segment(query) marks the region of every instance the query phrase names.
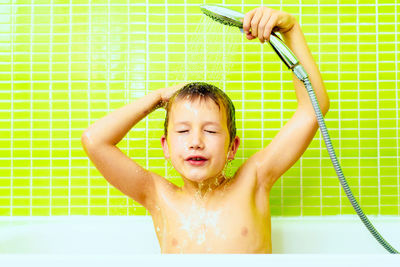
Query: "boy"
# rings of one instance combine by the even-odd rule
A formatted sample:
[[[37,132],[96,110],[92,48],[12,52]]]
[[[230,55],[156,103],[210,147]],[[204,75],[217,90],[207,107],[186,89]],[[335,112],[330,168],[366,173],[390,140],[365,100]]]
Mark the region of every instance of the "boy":
[[[259,151],[246,160],[231,179],[227,179],[223,173],[226,163],[234,158],[240,142],[236,134],[233,105],[227,96],[219,89],[204,83],[182,84],[157,90],[113,112],[91,125],[82,135],[82,144],[89,157],[106,179],[115,187],[144,206],[151,213],[162,253],[272,253],[269,201],[269,192],[275,181],[298,160],[308,146],[316,132],[318,127],[314,112],[303,84],[293,76],[298,104],[296,112],[266,148]],[[160,105],[166,106],[167,112],[164,134],[161,138],[163,153],[182,177],[184,185],[181,189],[157,174],[144,169],[121,152],[116,145],[134,125]],[[261,43],[268,39],[272,30],[280,31],[286,43],[296,55],[308,73],[324,115],[329,110],[329,99],[325,90],[321,76],[309,50],[300,27],[293,16],[287,13],[264,7],[259,7],[247,13],[243,21],[243,26],[247,39],[259,38]]]

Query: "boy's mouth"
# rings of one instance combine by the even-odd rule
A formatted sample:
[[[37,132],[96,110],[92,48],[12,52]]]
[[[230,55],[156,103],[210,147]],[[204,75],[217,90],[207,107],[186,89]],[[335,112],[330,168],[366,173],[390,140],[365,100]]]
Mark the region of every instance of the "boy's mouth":
[[[198,155],[194,156],[190,156],[185,160],[188,162],[192,165],[199,166],[203,165],[208,159],[202,156],[197,156]]]

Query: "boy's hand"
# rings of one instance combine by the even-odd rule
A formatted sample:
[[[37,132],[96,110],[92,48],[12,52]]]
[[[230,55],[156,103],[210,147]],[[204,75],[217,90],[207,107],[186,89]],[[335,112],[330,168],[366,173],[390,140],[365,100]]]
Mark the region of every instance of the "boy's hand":
[[[263,43],[268,40],[270,35],[272,31],[278,31],[284,33],[292,29],[296,21],[294,17],[290,14],[286,12],[276,10],[266,7],[259,7],[252,10],[245,14],[243,21],[243,29],[245,33],[248,40],[251,40],[258,37],[261,43]]]
[[[189,83],[185,82],[187,83],[183,83],[176,85],[165,88],[159,89],[161,90],[160,93],[162,106],[165,107],[169,100],[172,95],[177,91]]]

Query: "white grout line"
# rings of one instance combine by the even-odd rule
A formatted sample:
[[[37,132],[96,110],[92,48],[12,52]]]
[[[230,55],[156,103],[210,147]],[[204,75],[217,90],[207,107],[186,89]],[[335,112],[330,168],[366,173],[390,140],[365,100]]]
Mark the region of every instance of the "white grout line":
[[[378,0],[375,0],[376,4],[375,9],[376,14],[375,15],[375,25],[376,35],[375,33],[376,41],[376,70],[377,88],[376,92],[377,96],[377,101],[376,99],[377,107],[376,111],[377,113],[377,143],[378,147],[377,148],[378,174],[378,214],[382,213],[381,212],[381,183],[380,179],[381,175],[380,168],[381,168],[380,159],[380,118],[379,113],[380,99],[379,100],[380,95],[379,92],[380,88],[379,67],[379,42],[378,44],[379,38],[378,39],[379,33],[379,26],[378,28],[379,23],[378,19],[379,15],[378,6]],[[360,193],[360,195],[360,207],[361,205],[361,200],[362,198]]]
[[[68,62],[68,111],[69,117],[68,121],[69,133],[68,148],[69,153],[68,160],[69,165],[68,170],[68,215],[71,215],[71,197],[72,199],[71,192],[71,89],[72,91],[71,84],[71,74],[72,56],[71,58],[72,52],[72,47],[71,49],[72,41],[71,39],[72,35],[72,5],[70,5],[69,8],[69,13],[70,25],[69,23],[68,50],[69,59]],[[71,4],[71,0],[70,0],[70,4]]]
[[[341,162],[342,155],[341,151],[342,147],[341,142],[341,128],[342,130],[341,123],[341,111],[340,113],[341,107],[340,105],[341,101],[341,76],[340,65],[341,67],[340,60],[341,51],[340,46],[340,25],[339,21],[340,17],[340,2],[341,1],[337,0],[337,32],[338,40],[337,38],[338,45],[337,43],[338,49],[337,55],[338,63],[337,61],[338,67],[338,72],[337,70],[338,76],[338,126],[339,124],[338,130],[338,134],[339,146],[337,150],[337,155],[339,163]],[[338,183],[339,197],[339,214],[342,215],[342,211],[343,207],[342,202],[342,189],[340,183]]]
[[[53,151],[52,147],[53,143],[52,134],[53,136],[53,129],[52,131],[53,125],[53,67],[52,69],[53,61],[53,56],[52,58],[53,50],[53,0],[51,0],[51,4],[50,11],[51,15],[50,20],[50,49],[49,62],[50,60],[49,69],[50,90],[49,97],[50,121],[50,141],[49,145],[50,155],[49,154],[50,161],[49,194],[49,216],[54,215],[52,214],[53,184]]]
[[[110,49],[111,43],[110,38],[111,40],[110,25],[110,0],[108,0],[107,3],[108,8],[107,9],[107,80],[106,84],[107,94],[107,114],[111,113],[110,112],[110,70]],[[111,195],[110,197],[110,192],[112,188],[108,182],[107,185],[107,214],[109,217],[110,213],[110,209],[113,207],[110,205],[110,201]]]
[[[14,177],[14,63],[14,42],[15,32],[14,34],[15,19],[16,15],[15,14],[15,9],[13,1],[12,3],[11,10],[12,14],[11,25],[11,129],[10,133],[11,139],[10,155],[11,159],[11,169],[10,192],[10,216],[13,216],[14,198],[14,193],[13,195],[14,187],[13,189]]]
[[[357,90],[358,88],[357,97],[357,107],[358,119],[357,123],[358,141],[358,191],[358,195],[361,196],[361,158],[361,137],[360,139],[361,133],[361,123],[360,116],[361,118],[360,109],[360,85],[359,81],[360,77],[360,68],[359,64],[357,64]],[[357,34],[357,63],[360,63],[359,62],[360,55],[359,51],[360,43],[359,41],[361,35]],[[357,1],[357,22],[356,20],[357,26],[357,31],[358,33],[360,28],[359,15],[359,11],[358,0]]]
[[[396,85],[395,89],[396,95],[396,149],[397,163],[396,167],[397,171],[397,206],[398,210],[397,215],[400,215],[400,179],[399,164],[400,166],[399,157],[399,126],[399,101],[398,92],[399,88],[398,83],[398,59],[397,59],[399,55],[398,52],[398,38],[397,40],[398,32],[398,26],[397,15],[395,15],[395,33],[396,31],[395,38],[395,63]],[[395,5],[395,14],[397,14],[397,5]]]
[[[241,57],[241,82],[240,80],[241,88],[241,100],[240,102],[242,111],[241,120],[241,128],[244,129],[244,125],[245,115],[244,111],[245,109],[244,101],[245,97],[244,90],[244,75],[243,71],[244,67],[244,44],[243,39],[245,38],[241,38],[241,49],[240,53]],[[241,142],[242,144],[241,154],[241,158],[244,159],[245,146],[245,142]],[[244,130],[242,131],[243,137],[242,135],[242,140],[245,140],[245,131]],[[241,5],[243,8],[245,7],[244,0],[241,1]],[[235,111],[238,112],[238,110]]]
[[[304,162],[303,161],[303,155],[300,159],[299,165],[300,177],[300,190],[301,212],[300,216],[304,216],[304,189],[303,184],[304,180],[303,167]],[[299,7],[299,24],[302,25],[302,8],[303,4],[301,0],[300,0]]]
[[[323,214],[323,192],[322,173],[322,169],[321,167],[319,172],[320,176],[320,216],[324,215]],[[319,166],[322,166],[322,149],[324,149],[323,145],[324,141],[320,129],[319,130],[319,137],[320,159]],[[321,30],[320,26],[321,22],[320,20],[320,16],[318,16],[318,53],[321,54],[321,44],[320,46],[321,40],[320,36],[321,34]],[[320,9],[320,1],[318,1],[318,14],[321,14]],[[321,57],[319,55],[318,58],[318,66],[321,66],[321,62],[320,61]],[[338,18],[339,20],[339,15]]]
[[[145,94],[148,94],[149,90],[149,71],[148,73],[149,67],[149,1],[151,0],[146,0],[146,81]],[[145,121],[146,124],[145,129],[145,137],[146,135],[145,142],[146,148],[150,147],[148,142],[149,140],[148,136],[149,134],[148,125],[148,119],[146,116]],[[146,164],[145,168],[148,169],[149,167],[149,160],[148,149],[145,149],[146,157]],[[165,42],[168,43],[168,39],[167,38]],[[168,37],[166,33],[166,38]]]
[[[280,128],[281,130],[284,125],[283,120],[284,122],[283,109],[283,85],[282,62],[279,62],[280,70],[279,68],[280,78],[280,91],[279,89],[280,95],[279,99],[280,107],[279,109],[280,113]],[[281,215],[285,215],[284,212],[284,207],[283,203],[285,199],[284,194],[284,187],[285,175],[283,175],[280,177],[281,183],[281,200],[282,198],[281,205]],[[280,0],[280,9],[282,9],[282,0]],[[302,165],[302,159],[300,159],[300,166],[303,166]],[[301,24],[302,19],[300,15],[300,21],[299,23]],[[300,180],[301,179],[304,177],[300,176]],[[300,168],[301,171],[301,167]]]
[[[91,0],[89,0],[89,9],[88,7],[89,13],[89,24],[88,45],[89,49],[88,54],[88,89],[87,93],[88,99],[88,124],[90,125],[91,118],[90,114],[91,114],[91,84],[91,74],[92,72],[91,67],[92,69],[91,61],[92,63],[91,54],[92,38],[91,34],[92,30],[92,17],[91,10],[92,12]],[[87,169],[88,189],[88,201],[90,201],[91,197],[90,193],[91,185],[91,181],[90,168],[91,170],[90,160],[87,160]],[[92,215],[90,213],[90,202],[88,205],[88,215]]]
[[[130,5],[128,5],[128,37],[127,58],[127,64],[125,61],[125,92],[124,101],[125,105],[129,104],[130,102],[130,51],[130,42],[131,44],[130,37],[131,33],[130,22]],[[130,142],[131,138],[129,132],[126,137],[127,141],[127,145],[126,149],[127,153],[127,156],[130,157]],[[126,215],[130,215],[129,210],[130,206],[129,202],[130,200],[127,196],[126,199]]]
[[[33,141],[33,109],[33,77],[32,73],[33,73],[33,36],[34,20],[34,16],[31,16],[30,21],[31,21],[30,32],[30,86],[30,182],[29,209],[29,215],[32,216],[32,200],[33,194],[32,196],[33,178],[33,163],[32,159]],[[34,6],[31,2],[30,8],[31,6],[31,14],[34,14]]]

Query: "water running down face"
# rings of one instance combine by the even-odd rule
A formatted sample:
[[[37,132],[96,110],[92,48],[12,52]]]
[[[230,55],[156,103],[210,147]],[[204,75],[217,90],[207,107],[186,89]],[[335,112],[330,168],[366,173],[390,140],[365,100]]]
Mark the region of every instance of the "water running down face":
[[[168,129],[168,138],[162,137],[161,140],[165,157],[171,160],[171,163],[180,174],[186,184],[190,184],[194,187],[203,188],[214,188],[224,180],[223,171],[228,161],[233,159],[239,144],[239,137],[235,138],[231,145],[229,142],[229,133],[227,125],[226,113],[222,105],[220,108],[212,99],[202,99],[198,98],[193,101],[182,99],[176,101],[171,108]]]

